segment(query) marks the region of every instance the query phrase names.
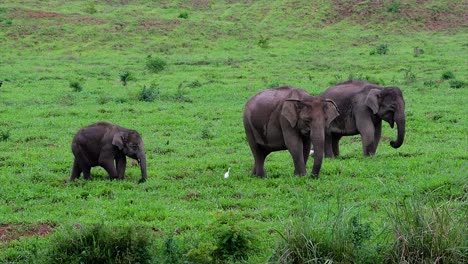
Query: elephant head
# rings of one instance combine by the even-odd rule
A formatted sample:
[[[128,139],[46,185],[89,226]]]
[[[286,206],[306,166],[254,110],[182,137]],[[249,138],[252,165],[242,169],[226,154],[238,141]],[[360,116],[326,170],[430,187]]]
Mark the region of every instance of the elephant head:
[[[312,173],[313,176],[318,176],[322,161],[324,152],[325,130],[336,117],[339,116],[339,111],[335,103],[331,100],[313,96],[307,96],[300,99],[290,98],[292,99],[287,99],[283,105],[281,114],[289,123],[292,127],[297,129],[303,136],[311,139],[311,142],[314,148],[314,163]]]
[[[140,166],[141,170],[142,177],[138,182],[144,182],[147,178],[146,155],[145,157],[143,142],[140,136],[137,131],[133,130],[128,130],[126,131],[122,131],[115,134],[112,141],[112,144],[117,147],[121,152],[127,156],[137,160]]]
[[[403,143],[405,135],[405,104],[402,93],[400,89],[396,87],[387,87],[380,89],[371,89],[369,92],[365,101],[366,105],[371,109],[373,113],[390,124],[393,129],[395,122],[397,125],[397,130],[398,132],[396,141],[391,141],[390,144],[393,148],[399,148]]]

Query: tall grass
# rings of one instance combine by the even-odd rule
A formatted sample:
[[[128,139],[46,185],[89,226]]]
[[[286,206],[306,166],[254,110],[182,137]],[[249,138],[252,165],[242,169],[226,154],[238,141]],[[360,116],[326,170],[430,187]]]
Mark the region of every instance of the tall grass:
[[[388,212],[390,223],[389,223],[394,242],[385,257],[385,262],[390,263],[468,263],[467,218],[466,211],[461,208],[453,208],[451,203],[436,204],[434,201],[429,201],[425,204],[423,199],[419,199],[411,198],[395,204]]]

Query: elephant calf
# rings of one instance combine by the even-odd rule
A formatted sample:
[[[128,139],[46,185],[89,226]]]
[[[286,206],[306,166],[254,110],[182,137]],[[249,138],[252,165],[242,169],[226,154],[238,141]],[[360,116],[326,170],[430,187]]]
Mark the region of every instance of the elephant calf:
[[[265,159],[271,152],[288,149],[293,159],[296,175],[306,175],[306,166],[312,143],[314,147],[314,162],[311,176],[318,177],[322,162],[324,151],[325,129],[339,114],[337,107],[332,101],[310,95],[306,90],[286,86],[269,89],[259,92],[248,100],[244,109],[243,122],[248,142],[254,157],[253,176],[265,177],[264,164]]]
[[[339,155],[339,140],[344,136],[360,134],[362,139],[362,147],[364,156],[374,155],[381,137],[382,120],[388,122],[392,128],[396,122],[398,131],[397,139],[389,144],[394,148],[399,148],[403,143],[405,135],[405,102],[401,90],[396,87],[382,87],[362,81],[353,80],[335,85],[321,94],[321,97],[333,100],[337,105],[340,111],[341,115],[332,122],[326,132],[325,155],[328,157],[334,157]]]
[[[136,159],[140,165],[142,177],[138,182],[143,182],[147,179],[146,159],[144,151],[143,142],[137,131],[128,129],[112,124],[104,122],[99,122],[83,128],[78,131],[74,137],[71,146],[74,157],[74,161],[70,181],[73,181],[83,173],[85,179],[90,179],[90,173],[91,167],[100,166],[104,168],[108,173],[110,179],[123,179],[126,167],[126,156]]]

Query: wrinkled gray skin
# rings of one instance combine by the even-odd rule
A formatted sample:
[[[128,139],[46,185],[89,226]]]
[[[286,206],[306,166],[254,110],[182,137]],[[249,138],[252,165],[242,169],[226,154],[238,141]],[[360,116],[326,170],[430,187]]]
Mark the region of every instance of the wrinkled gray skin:
[[[321,94],[321,97],[333,100],[337,105],[341,115],[333,121],[327,130],[326,134],[325,153],[326,157],[335,157],[339,155],[339,140],[344,136],[360,134],[362,141],[362,147],[364,156],[375,155],[381,136],[382,120],[388,122],[392,128],[397,124],[397,139],[389,144],[394,148],[399,148],[403,143],[405,135],[405,102],[401,90],[396,87],[382,87],[362,81],[348,81],[331,87]]]
[[[272,152],[287,149],[292,156],[295,168],[294,175],[306,175],[306,166],[312,143],[314,148],[314,162],[312,172],[312,177],[318,177],[323,159],[325,128],[339,113],[335,105],[332,101],[313,96],[304,90],[283,86],[264,90],[250,98],[244,109],[243,121],[248,142],[254,157],[254,165],[252,169],[252,174],[259,177],[265,177],[264,164],[265,158]]]
[[[142,178],[139,181],[140,183],[145,181],[147,177],[146,159],[144,151],[143,141],[137,131],[128,129],[112,124],[104,122],[99,122],[83,128],[79,130],[73,139],[71,147],[75,158],[72,170],[70,181],[73,181],[83,173],[85,179],[90,179],[90,173],[91,167],[100,166],[104,168],[108,173],[110,179],[123,179],[126,167],[126,158],[127,156],[138,161],[141,169]]]

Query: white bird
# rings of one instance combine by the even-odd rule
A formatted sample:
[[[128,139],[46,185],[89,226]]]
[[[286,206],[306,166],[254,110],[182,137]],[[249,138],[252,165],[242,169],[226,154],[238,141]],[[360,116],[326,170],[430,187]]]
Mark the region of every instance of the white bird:
[[[314,150],[310,150],[309,156],[312,156],[314,154]]]
[[[230,167],[229,167],[227,172],[225,172],[224,177],[226,180],[229,176],[230,170]]]

